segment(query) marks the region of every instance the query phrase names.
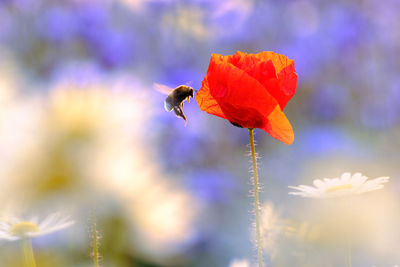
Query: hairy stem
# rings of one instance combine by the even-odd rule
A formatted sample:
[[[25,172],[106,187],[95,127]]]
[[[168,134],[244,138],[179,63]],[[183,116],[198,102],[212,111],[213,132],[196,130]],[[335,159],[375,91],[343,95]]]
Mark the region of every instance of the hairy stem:
[[[27,238],[22,240],[22,249],[24,260],[24,266],[27,267],[36,267],[36,263],[35,260],[32,246],[31,239],[30,239]]]
[[[93,254],[94,267],[99,267],[99,244],[97,227],[96,214],[94,208],[92,211],[92,220],[91,224],[92,232],[92,243],[93,251],[92,256]]]
[[[257,165],[255,149],[254,140],[254,134],[253,136],[254,129],[250,128],[249,129],[249,136],[251,152],[252,161],[253,165],[254,181],[254,207],[255,217],[256,237],[257,255],[258,259],[258,263],[259,267],[262,267],[263,262],[262,257],[262,245],[261,241],[260,220],[260,213],[259,194],[258,189],[259,191]]]

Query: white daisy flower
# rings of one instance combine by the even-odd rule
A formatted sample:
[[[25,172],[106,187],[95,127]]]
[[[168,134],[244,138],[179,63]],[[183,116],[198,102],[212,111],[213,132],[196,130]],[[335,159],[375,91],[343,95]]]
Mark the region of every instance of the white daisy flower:
[[[28,220],[24,220],[20,218],[12,217],[4,220],[0,220],[0,239],[8,240],[11,241],[23,239],[28,239],[49,234],[66,228],[74,224],[74,221],[70,220],[69,217],[65,217],[58,213],[53,213],[48,216],[39,223],[38,217],[33,217]]]
[[[294,195],[298,195],[303,197],[316,198],[324,198],[341,197],[360,194],[363,193],[380,189],[384,187],[383,184],[389,181],[389,177],[381,177],[370,180],[368,180],[368,177],[364,176],[360,173],[352,174],[347,172],[342,174],[341,178],[336,178],[328,179],[330,178],[318,179],[314,180],[313,183],[315,187],[306,185],[292,186],[288,187],[299,191],[289,192],[289,194]]]

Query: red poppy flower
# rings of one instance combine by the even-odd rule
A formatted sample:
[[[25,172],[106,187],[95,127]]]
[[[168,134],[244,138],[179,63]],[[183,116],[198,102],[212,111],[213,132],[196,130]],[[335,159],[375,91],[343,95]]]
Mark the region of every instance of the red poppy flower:
[[[283,112],[284,107],[294,94],[297,86],[297,75],[295,71],[293,60],[289,60],[286,56],[272,52],[263,52],[256,54],[248,54],[238,51],[235,55],[223,56],[216,54],[212,54],[207,74],[202,83],[202,87],[196,95],[196,99],[200,109],[210,114],[215,115],[228,120],[235,125],[247,128],[259,128],[265,131],[275,138],[287,144],[293,143],[294,134],[290,123]]]

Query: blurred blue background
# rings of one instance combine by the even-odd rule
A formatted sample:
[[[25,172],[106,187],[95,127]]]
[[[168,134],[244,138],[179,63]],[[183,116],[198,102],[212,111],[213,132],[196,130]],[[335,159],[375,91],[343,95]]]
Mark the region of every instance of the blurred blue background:
[[[0,184],[4,189],[3,202],[17,201],[51,209],[67,208],[77,218],[76,231],[57,239],[59,246],[47,247],[45,239],[37,244],[41,266],[90,266],[90,245],[86,218],[90,206],[95,202],[102,234],[103,266],[227,266],[235,258],[255,259],[250,231],[252,222],[247,131],[233,126],[228,122],[200,111],[195,101],[184,104],[188,125],[163,109],[165,96],[154,89],[153,82],[175,87],[183,83],[199,90],[212,53],[233,54],[238,50],[250,53],[273,51],[294,59],[298,78],[298,90],[284,111],[295,129],[294,145],[286,146],[258,129],[256,135],[261,181],[264,185],[262,203],[272,203],[285,218],[301,222],[307,219],[304,211],[311,202],[288,195],[287,185],[308,184],[315,178],[340,176],[345,171],[360,171],[369,177],[392,176],[385,196],[379,196],[394,226],[399,221],[399,200],[400,95],[400,19],[400,2],[396,0],[331,1],[291,0],[272,1],[250,0],[189,0],[185,1],[159,0],[0,0],[0,153],[0,159],[5,163],[0,169]],[[266,249],[266,262],[274,266],[341,266],[342,259],[327,248],[328,258],[314,256],[316,244],[302,246],[285,238],[270,251]],[[354,256],[355,266],[392,266],[400,262],[399,256],[391,252],[400,249],[397,228],[378,224],[377,229],[385,228],[384,238],[372,246],[359,243]],[[18,266],[16,245],[0,244],[5,249],[0,254],[0,266]],[[86,199],[88,188],[94,189],[93,196]]]

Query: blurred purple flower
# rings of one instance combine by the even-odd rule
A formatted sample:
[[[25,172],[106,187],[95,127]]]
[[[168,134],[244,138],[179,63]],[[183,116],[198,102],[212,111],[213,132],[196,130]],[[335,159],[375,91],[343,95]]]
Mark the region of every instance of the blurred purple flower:
[[[237,32],[238,33],[243,33],[245,23],[248,18],[251,14],[253,10],[254,6],[254,1],[250,0],[225,0],[223,1],[209,1],[212,21],[217,29],[217,34],[221,39],[225,36],[238,36]],[[245,34],[241,34],[241,36],[245,36]]]
[[[168,113],[164,119],[171,122],[166,124],[169,129],[169,133],[165,132],[165,136],[160,137],[162,142],[160,145],[161,155],[161,162],[167,170],[185,169],[189,166],[193,166],[200,165],[206,156],[207,150],[203,148],[207,144],[204,139],[194,135],[190,135],[186,132],[179,131],[178,129],[174,129],[174,126],[170,124],[178,123],[183,125],[183,121],[180,120],[171,114]]]
[[[339,51],[343,52],[342,48],[343,49],[347,49],[357,47],[365,36],[365,31],[367,27],[366,22],[359,10],[355,9],[350,9],[346,6],[342,6],[338,5],[327,10],[326,18],[325,22],[324,31],[325,37],[332,42],[334,42],[338,47]]]
[[[85,36],[89,38],[94,35],[97,35],[99,31],[101,31],[107,24],[111,18],[111,12],[110,14],[104,6],[98,5],[84,4],[86,5],[81,5],[77,7],[76,11],[77,18],[79,22],[80,26],[81,33]]]
[[[383,92],[378,93],[374,93],[370,92],[364,99],[361,105],[360,113],[362,125],[367,128],[379,130],[384,130],[395,126],[399,124],[400,116],[400,88],[399,84],[394,84],[392,88]]]
[[[74,14],[72,10],[56,6],[44,10],[44,13],[38,23],[38,31],[47,39],[51,42],[64,42],[69,40],[75,36],[77,29],[78,23]]]
[[[123,65],[130,63],[133,58],[134,50],[135,52],[134,42],[132,33],[122,31],[114,30],[106,31],[96,40],[94,40],[93,49],[98,52],[103,64],[104,63],[107,66],[111,67]]]
[[[311,116],[317,119],[324,120],[324,121],[335,120],[344,116],[352,108],[348,106],[350,101],[349,96],[349,89],[347,88],[336,85],[327,85],[316,89],[312,94],[308,102],[309,111]]]
[[[356,140],[351,137],[349,133],[342,129],[331,126],[323,127],[316,126],[312,126],[302,131],[298,131],[296,138],[295,147],[297,149],[299,149],[299,153],[304,155],[308,157],[314,157],[318,156],[344,154],[348,155],[353,154],[362,154],[365,149],[361,149]]]
[[[0,0],[0,6],[4,4],[12,5],[15,8],[20,11],[28,13],[32,13],[35,11],[37,11],[37,9],[40,5],[42,1],[40,0]]]
[[[78,10],[78,15],[80,27],[80,34],[85,39],[89,46],[90,53],[94,54],[95,57],[99,59],[101,63],[108,67],[113,67],[127,64],[132,60],[135,49],[134,40],[134,32],[131,30],[129,31],[123,28],[113,28],[111,18],[108,12],[104,7],[92,5],[83,5]]]
[[[7,36],[11,33],[13,29],[12,16],[11,12],[5,8],[4,9],[1,5],[1,0],[0,2],[0,26],[1,24],[0,31],[0,40],[4,41],[6,36]]]
[[[161,83],[164,84],[171,84],[175,86],[177,86],[183,84],[193,87],[195,90],[199,90],[201,87],[201,83],[204,75],[201,71],[192,67],[186,66],[179,66],[181,67],[173,68],[167,68],[164,72],[163,78]]]
[[[231,174],[226,171],[217,170],[211,169],[200,169],[190,175],[188,179],[187,184],[189,188],[199,199],[201,201],[213,204],[220,203],[224,203],[228,201],[234,191],[238,190],[238,185],[236,179]]]

